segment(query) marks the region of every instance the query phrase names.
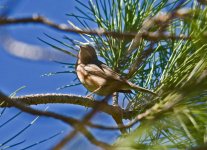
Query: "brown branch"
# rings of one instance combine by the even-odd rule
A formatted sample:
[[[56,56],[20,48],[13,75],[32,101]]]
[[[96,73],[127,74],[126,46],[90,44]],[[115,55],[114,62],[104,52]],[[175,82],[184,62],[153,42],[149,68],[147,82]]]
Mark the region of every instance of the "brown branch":
[[[181,35],[177,35],[176,37],[176,35],[172,35],[172,34],[165,32],[167,33],[163,32],[159,31],[160,32],[155,31],[157,32],[143,32],[142,34],[142,38],[143,38],[150,41],[155,41],[153,42],[159,41],[164,39],[179,40],[188,40],[192,38],[192,37],[187,36],[182,34]]]
[[[8,18],[0,18],[0,25],[4,25],[19,24],[24,24],[35,23],[45,25],[53,29],[60,31],[76,33],[83,34],[100,35],[106,35],[119,38],[132,38],[137,34],[133,33],[119,33],[112,31],[104,31],[103,29],[93,30],[80,29],[70,28],[68,25],[64,24],[57,24],[42,16],[37,15],[33,15],[33,17],[25,18],[14,19]]]
[[[129,119],[134,117],[132,116],[136,116],[137,112],[138,111],[127,111],[123,109],[119,106],[108,105],[107,103],[100,101],[94,101],[93,99],[85,97],[68,94],[58,94],[54,93],[48,94],[50,93],[46,94],[35,94],[22,96],[18,97],[14,97],[13,100],[19,101],[24,103],[28,105],[48,104],[60,103],[63,104],[72,104],[86,107],[95,108],[100,105],[99,110],[100,111],[104,112],[112,116],[115,121],[116,121],[117,125],[120,125],[123,118],[124,119]],[[4,103],[0,106],[1,107],[10,107],[8,104]],[[94,127],[96,127],[96,125],[90,124],[89,125],[89,126]],[[1,104],[1,100],[0,102]]]
[[[49,117],[60,120],[66,123],[71,125],[73,127],[78,131],[80,132],[92,143],[103,148],[107,148],[110,147],[109,145],[100,141],[96,140],[96,139],[88,130],[85,126],[85,124],[81,124],[81,122],[75,119],[71,118],[58,114],[51,112],[47,112],[39,110],[36,110],[27,106],[23,103],[18,101],[16,101],[6,96],[2,93],[0,91],[0,101],[2,102],[6,101],[5,102],[11,106],[13,106],[19,109],[24,112],[26,112],[32,115],[35,115]],[[78,127],[77,125],[78,123]]]
[[[118,106],[116,106],[108,105],[107,103],[99,101],[93,101],[92,99],[80,96],[78,96],[67,94],[58,94],[52,93],[54,94],[36,94],[23,96],[11,98],[8,99],[10,99],[14,102],[22,103],[25,105],[29,105],[48,104],[60,103],[63,104],[73,104],[83,106],[85,107],[98,108],[96,107],[100,105],[99,110],[100,111],[104,112],[110,115],[114,118],[121,117],[119,118],[123,117],[123,119],[129,119],[136,115],[137,113],[137,111],[126,111]],[[74,124],[78,120],[74,119],[68,120],[68,118],[64,116],[57,114],[54,115],[49,113],[49,116],[47,117],[51,117],[50,116],[54,118],[62,121],[66,123],[75,121]],[[0,107],[11,107],[15,106],[11,103],[9,103],[2,98],[1,92],[0,94]],[[88,123],[86,124],[89,126],[95,128],[99,127],[99,125]],[[108,129],[107,125],[106,127],[100,126],[101,129]],[[44,114],[48,115],[48,112],[41,112]],[[114,129],[119,130],[119,128],[112,128],[112,130]]]
[[[32,16],[34,17],[22,18],[13,18],[15,19],[9,18],[1,18],[0,16],[0,26],[6,25],[23,24],[39,24],[44,25],[56,30],[66,32],[77,33],[82,34],[86,34],[102,36],[110,36],[115,38],[126,39],[132,39],[138,34],[135,32],[122,32],[110,31],[106,31],[102,29],[90,30],[86,29],[82,29],[72,28],[65,24],[57,24],[42,16],[34,15]],[[153,33],[148,32],[150,33],[144,33],[143,37],[148,40],[168,39],[187,39],[188,37],[183,36],[169,35],[171,34],[156,33],[156,34],[152,32]],[[156,38],[159,37],[158,39]]]
[[[113,117],[122,116],[124,120],[125,119],[129,119],[133,117],[138,112],[136,111],[126,111],[118,106],[109,105],[100,101],[94,101],[93,99],[85,97],[68,94],[61,94],[53,93],[49,93],[47,94],[34,94],[16,97],[12,98],[14,101],[18,101],[28,105],[48,104],[53,104],[57,103],[64,104],[72,104],[86,107],[95,108],[96,106],[101,104],[102,107],[99,108],[99,110],[108,114],[112,116]],[[0,107],[9,107],[14,106],[7,103],[2,103],[1,99],[0,102],[1,103]]]

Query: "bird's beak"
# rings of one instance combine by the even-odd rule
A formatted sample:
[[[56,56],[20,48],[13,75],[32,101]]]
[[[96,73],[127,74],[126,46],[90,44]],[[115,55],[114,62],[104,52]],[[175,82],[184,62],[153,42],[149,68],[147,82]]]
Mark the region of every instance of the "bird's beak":
[[[80,48],[86,48],[86,46],[85,45],[81,45]]]

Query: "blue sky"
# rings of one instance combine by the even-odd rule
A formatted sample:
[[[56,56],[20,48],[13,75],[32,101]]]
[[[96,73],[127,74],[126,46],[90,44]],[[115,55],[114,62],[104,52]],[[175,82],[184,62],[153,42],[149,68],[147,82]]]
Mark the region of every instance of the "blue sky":
[[[23,90],[19,91],[18,95],[41,93],[61,93],[84,94],[86,90],[81,86],[61,90],[57,91],[57,88],[70,83],[74,79],[75,75],[65,74],[47,77],[43,77],[40,75],[51,72],[62,71],[66,71],[61,65],[48,60],[48,59],[36,61],[18,58],[9,54],[1,44],[0,46],[0,57],[1,55],[0,64],[0,90],[9,95],[10,94],[22,86],[27,86]],[[77,12],[74,7],[78,4],[73,0],[63,0],[59,1],[55,0],[34,0],[36,1],[28,0],[19,0],[18,3],[14,1],[2,0],[0,3],[0,13],[4,9],[13,9],[9,14],[10,17],[28,17],[35,13],[41,14],[57,23],[66,23],[69,18],[65,15],[66,13]],[[22,134],[6,145],[10,145],[22,141],[23,139],[27,140],[23,144],[18,147],[11,148],[11,149],[22,148],[51,136],[61,131],[65,132],[64,133],[45,143],[40,144],[30,149],[48,149],[72,129],[69,126],[59,121],[49,118],[45,118],[41,117],[38,121]],[[48,46],[37,39],[37,37],[41,38],[45,40],[50,40],[43,34],[46,33],[56,38],[62,38],[66,33],[55,31],[43,26],[29,24],[31,25],[23,25],[4,27],[0,27],[0,37],[5,35],[1,33],[5,33],[16,40],[34,45],[40,46],[44,49],[53,51]],[[2,143],[11,137],[29,124],[35,117],[24,113],[23,113],[3,127],[0,128],[0,143]],[[85,108],[59,104],[53,105],[42,105],[34,108],[43,109],[49,106],[48,110],[71,116],[78,118],[83,116],[88,111]],[[89,149],[95,148],[84,138],[79,134],[69,145],[70,148],[82,149],[83,147]],[[98,130],[93,130],[94,134],[104,141],[113,142],[119,134],[119,132],[108,132],[106,131],[102,132]],[[0,118],[0,125],[20,111],[13,108],[11,109],[7,109]],[[99,123],[105,122],[113,124],[113,120],[104,114],[100,114],[93,119]],[[77,60],[68,56],[62,57],[62,54],[57,54],[58,58],[63,61],[73,63]],[[67,34],[68,36],[76,38],[78,37],[73,34]]]

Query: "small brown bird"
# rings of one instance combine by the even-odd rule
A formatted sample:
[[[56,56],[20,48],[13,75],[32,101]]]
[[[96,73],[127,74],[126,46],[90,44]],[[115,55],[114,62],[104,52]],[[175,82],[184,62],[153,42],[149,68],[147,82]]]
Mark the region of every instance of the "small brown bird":
[[[92,92],[90,95],[93,93],[104,96],[107,96],[115,92],[130,93],[131,93],[131,90],[137,90],[143,92],[149,93],[155,95],[157,95],[155,93],[149,90],[136,85],[127,80],[122,77],[116,72],[100,61],[99,61],[94,48],[92,46],[88,45],[83,45],[85,46],[80,46],[80,50],[78,56],[77,64],[76,65],[76,69],[77,75],[80,81],[88,90]]]

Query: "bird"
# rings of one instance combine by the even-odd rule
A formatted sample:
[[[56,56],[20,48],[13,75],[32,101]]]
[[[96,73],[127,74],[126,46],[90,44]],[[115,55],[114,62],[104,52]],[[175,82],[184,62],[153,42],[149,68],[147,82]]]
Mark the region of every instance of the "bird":
[[[95,93],[96,94],[102,96],[107,96],[112,94],[115,92],[128,93],[132,93],[132,90],[138,90],[138,91],[151,94],[156,95],[156,93],[152,91],[145,88],[139,86],[131,82],[120,75],[98,59],[95,49],[91,45],[87,44],[88,45],[84,45],[80,46],[80,49],[77,58],[76,67],[75,67],[77,75],[80,81],[86,89],[91,92],[90,96]]]

